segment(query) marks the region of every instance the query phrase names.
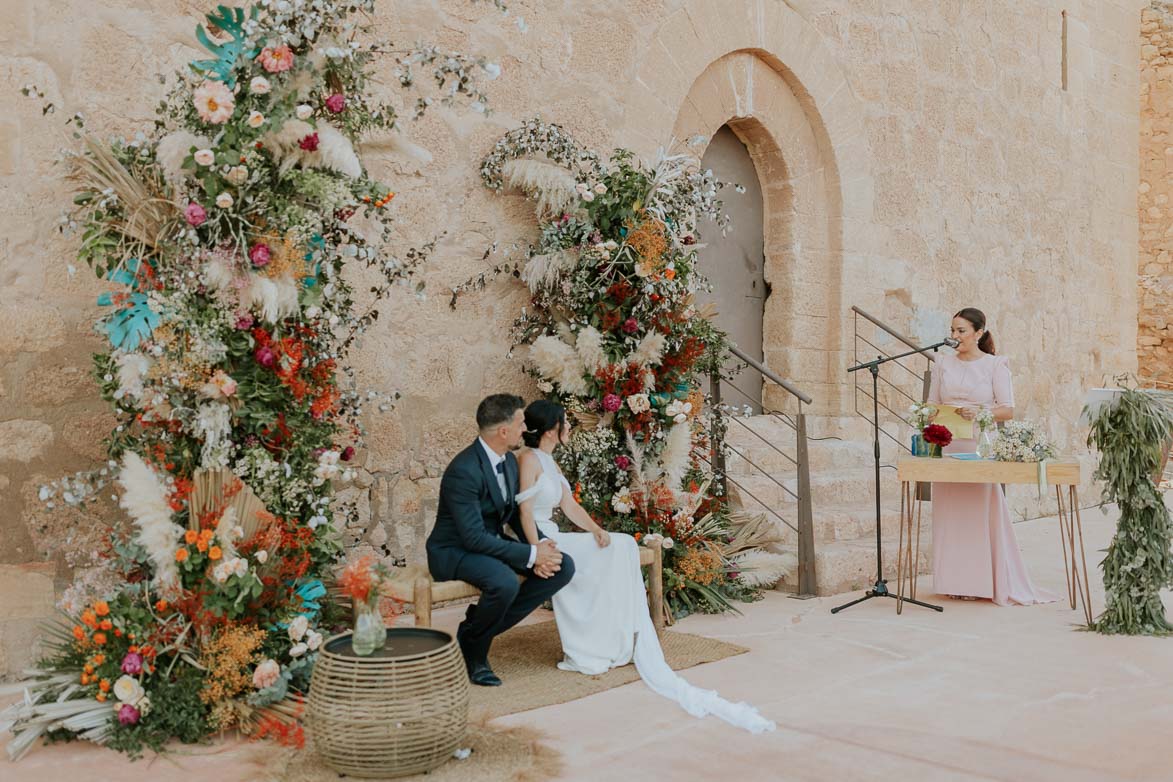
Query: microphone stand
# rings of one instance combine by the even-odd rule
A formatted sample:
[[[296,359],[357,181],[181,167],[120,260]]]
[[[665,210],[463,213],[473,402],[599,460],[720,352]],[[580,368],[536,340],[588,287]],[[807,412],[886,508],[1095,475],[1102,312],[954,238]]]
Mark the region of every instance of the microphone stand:
[[[882,574],[882,547],[879,428],[878,419],[878,385],[879,367],[883,364],[912,355],[935,352],[942,346],[956,347],[954,340],[943,340],[933,345],[908,351],[898,355],[887,357],[878,356],[875,360],[859,364],[848,369],[848,373],[864,370],[868,370],[872,377],[873,393],[873,439],[875,498],[875,519],[877,571],[876,580],[872,587],[861,597],[831,609],[832,614],[873,598],[884,597],[897,599],[897,595],[890,592],[887,587],[887,583]],[[905,597],[902,601],[943,613],[943,607]],[[912,562],[911,567],[916,568],[916,564]],[[916,577],[915,569],[911,577]]]

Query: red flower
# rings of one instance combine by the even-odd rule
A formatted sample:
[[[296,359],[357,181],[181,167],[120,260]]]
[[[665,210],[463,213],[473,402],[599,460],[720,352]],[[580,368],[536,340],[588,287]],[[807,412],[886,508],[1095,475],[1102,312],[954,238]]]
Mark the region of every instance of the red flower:
[[[325,104],[326,108],[332,113],[337,114],[342,112],[345,108],[346,104],[344,94],[336,93],[331,95],[326,99]]]
[[[935,424],[930,424],[923,430],[922,435],[926,442],[933,445],[947,446],[952,443],[953,436],[950,430],[946,426]]]
[[[319,146],[319,139],[318,135],[316,132],[309,134],[299,140],[299,147],[303,150],[313,152],[317,150]]]
[[[639,328],[638,322],[633,316],[623,322],[622,329],[626,334],[633,334],[637,332]]]
[[[255,358],[260,365],[266,368],[271,368],[276,364],[277,356],[273,349],[267,345],[260,345],[255,352]]]
[[[249,257],[252,263],[255,268],[260,268],[269,264],[271,259],[271,251],[268,245],[264,243],[257,243],[252,246],[249,252]]]

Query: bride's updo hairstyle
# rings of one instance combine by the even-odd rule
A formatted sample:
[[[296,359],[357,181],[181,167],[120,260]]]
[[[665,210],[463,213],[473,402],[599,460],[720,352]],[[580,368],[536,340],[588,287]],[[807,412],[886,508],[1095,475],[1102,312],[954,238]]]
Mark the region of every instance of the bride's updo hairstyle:
[[[523,434],[523,439],[526,446],[533,448],[537,448],[544,434],[555,429],[561,434],[566,424],[565,410],[562,406],[544,399],[540,399],[533,402],[526,407],[524,414],[526,430]]]

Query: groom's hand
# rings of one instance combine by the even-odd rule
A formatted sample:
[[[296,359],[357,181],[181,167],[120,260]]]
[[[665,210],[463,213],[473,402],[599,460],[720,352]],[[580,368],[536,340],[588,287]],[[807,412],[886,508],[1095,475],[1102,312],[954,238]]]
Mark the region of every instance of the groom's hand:
[[[535,574],[542,578],[550,578],[561,569],[562,554],[558,551],[554,541],[548,538],[540,541],[537,545],[537,555],[533,569]]]

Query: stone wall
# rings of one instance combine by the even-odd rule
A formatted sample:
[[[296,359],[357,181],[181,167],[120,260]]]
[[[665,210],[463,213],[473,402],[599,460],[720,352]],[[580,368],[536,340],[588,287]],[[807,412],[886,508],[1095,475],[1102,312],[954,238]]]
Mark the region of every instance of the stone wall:
[[[1140,75],[1141,118],[1140,133],[1140,183],[1138,193],[1140,236],[1139,372],[1142,378],[1173,386],[1173,204],[1169,203],[1173,195],[1173,3],[1156,0],[1142,13]]]
[[[388,1],[379,6],[384,35],[400,41],[428,40],[483,53],[503,66],[501,78],[488,86],[494,112],[488,117],[440,108],[403,128],[408,140],[429,152],[425,163],[376,138],[363,150],[366,165],[400,192],[394,204],[405,245],[439,237],[438,250],[425,274],[431,297],[420,303],[406,292],[386,304],[378,326],[355,355],[363,383],[404,394],[395,412],[373,420],[362,475],[343,494],[359,503],[363,523],[350,536],[399,560],[420,558],[444,462],[473,436],[472,410],[483,393],[507,388],[534,393],[509,345],[508,326],[527,298],[516,285],[501,281],[449,308],[447,290],[482,269],[485,247],[531,236],[532,212],[522,197],[492,195],[479,184],[478,161],[500,134],[537,112],[598,150],[627,145],[650,157],[675,138],[702,153],[707,135],[729,122],[754,156],[767,205],[767,362],[815,395],[817,411],[835,415],[851,411],[842,374],[851,348],[848,307],[859,305],[926,339],[940,336],[951,312],[968,304],[985,308],[1003,351],[1012,356],[1021,414],[1045,420],[1065,447],[1079,444],[1072,427],[1083,388],[1113,373],[1136,370],[1137,167],[1137,34],[1140,0],[599,0],[509,0],[510,16],[465,0]],[[99,343],[90,330],[101,285],[71,262],[78,241],[56,230],[69,193],[53,160],[71,138],[63,120],[81,111],[92,133],[128,135],[148,125],[163,88],[155,78],[192,60],[194,16],[213,0],[7,0],[0,21],[0,85],[8,98],[0,124],[0,504],[0,568],[52,561],[60,589],[74,564],[98,549],[110,504],[86,512],[48,513],[35,498],[40,482],[100,461],[109,418],[88,375],[89,354]],[[20,86],[36,84],[56,109],[42,117],[43,101],[19,97]]]

